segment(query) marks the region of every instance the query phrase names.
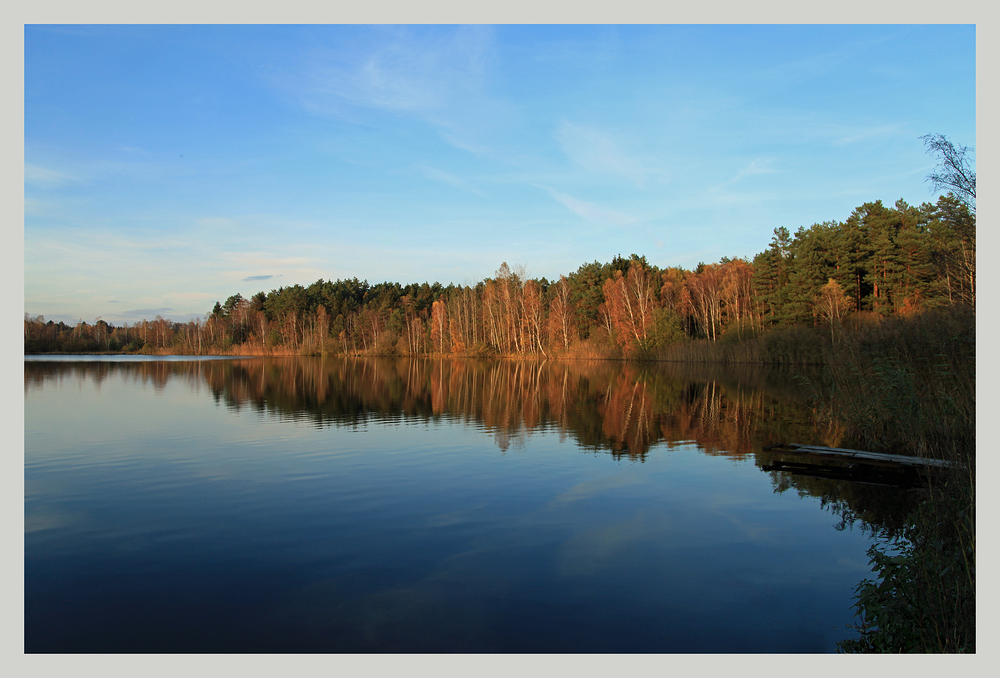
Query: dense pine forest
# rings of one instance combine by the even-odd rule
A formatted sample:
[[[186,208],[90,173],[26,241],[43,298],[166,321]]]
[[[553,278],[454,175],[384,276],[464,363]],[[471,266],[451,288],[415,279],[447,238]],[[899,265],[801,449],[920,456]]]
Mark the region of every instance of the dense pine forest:
[[[689,354],[678,353],[679,347],[694,340],[709,345],[759,337],[784,328],[810,328],[816,342],[821,335],[833,341],[843,326],[857,320],[911,315],[936,307],[975,304],[975,216],[963,201],[950,194],[916,208],[899,199],[891,208],[879,201],[862,204],[845,221],[819,223],[790,232],[784,227],[775,229],[770,245],[751,260],[734,257],[691,269],[659,267],[639,254],[586,264],[554,281],[529,277],[522,268],[501,264],[495,274],[473,286],[339,280],[283,287],[244,298],[239,293],[219,302],[203,318],[182,324],[162,317],[117,327],[100,319],[71,326],[25,315],[25,353],[97,352],[264,355],[451,355],[669,359]],[[765,351],[746,356],[747,360],[769,362],[796,361],[793,355]]]

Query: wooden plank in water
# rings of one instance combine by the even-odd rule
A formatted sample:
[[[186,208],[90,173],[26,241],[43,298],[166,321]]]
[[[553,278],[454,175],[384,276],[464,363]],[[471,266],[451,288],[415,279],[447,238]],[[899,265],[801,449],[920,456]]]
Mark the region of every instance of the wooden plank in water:
[[[765,447],[764,450],[851,459],[867,463],[946,468],[953,467],[955,463],[945,460],[900,455],[878,453],[840,448],[833,448],[792,443],[781,443]]]

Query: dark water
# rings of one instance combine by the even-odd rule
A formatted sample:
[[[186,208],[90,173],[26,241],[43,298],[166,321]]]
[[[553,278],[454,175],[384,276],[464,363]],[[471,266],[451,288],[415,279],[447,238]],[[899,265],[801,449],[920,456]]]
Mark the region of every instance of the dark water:
[[[25,652],[833,652],[836,641],[851,636],[853,588],[870,573],[865,553],[876,526],[902,498],[892,489],[764,471],[767,443],[838,444],[837,430],[814,426],[800,388],[786,375],[616,364],[315,359],[25,361]]]

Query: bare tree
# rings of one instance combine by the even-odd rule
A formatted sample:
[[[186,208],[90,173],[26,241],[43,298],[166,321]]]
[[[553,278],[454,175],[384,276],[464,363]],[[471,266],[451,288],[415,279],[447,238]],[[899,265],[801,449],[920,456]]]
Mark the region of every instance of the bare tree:
[[[927,178],[932,184],[934,190],[943,188],[949,190],[967,206],[974,214],[976,197],[976,175],[973,161],[969,156],[975,153],[973,148],[954,144],[941,134],[928,134],[921,137],[928,153],[933,153],[938,159],[938,164],[935,169]]]
[[[570,297],[570,290],[566,276],[560,276],[560,281],[552,286],[553,292],[549,307],[549,332],[550,342],[556,346],[564,349],[569,347],[571,330],[574,324],[574,314]]]
[[[442,354],[445,353],[445,343],[447,336],[447,327],[448,321],[446,304],[443,298],[433,302],[431,318],[432,322],[431,329],[431,333],[432,343],[436,345],[437,352]]]
[[[710,264],[703,267],[701,271],[688,274],[686,279],[687,287],[690,293],[691,306],[707,338],[714,341],[718,339],[721,322],[723,270],[719,265]]]
[[[850,309],[850,302],[846,297],[841,287],[833,278],[829,278],[828,283],[822,287],[819,294],[814,302],[814,307],[819,316],[826,318],[830,322],[831,332],[831,342],[835,339],[834,330],[837,325]]]
[[[525,281],[520,295],[521,315],[523,324],[522,329],[522,351],[530,353],[536,350],[547,356],[541,341],[543,322],[544,318],[541,287],[536,280],[530,279]]]

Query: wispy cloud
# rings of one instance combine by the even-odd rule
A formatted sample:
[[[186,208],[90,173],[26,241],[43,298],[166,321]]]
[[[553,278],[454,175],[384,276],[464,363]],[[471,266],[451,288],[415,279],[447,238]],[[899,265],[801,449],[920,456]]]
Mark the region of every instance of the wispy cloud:
[[[754,159],[736,175],[733,181],[737,181],[747,176],[752,176],[756,175],[777,173],[779,171],[772,167],[773,160],[769,159]]]
[[[901,132],[902,127],[898,124],[889,124],[855,131],[845,136],[840,136],[832,141],[833,145],[839,147],[850,145],[877,138],[891,137]]]
[[[741,169],[731,178],[716,186],[717,189],[729,186],[738,182],[747,177],[778,173],[780,171],[773,167],[773,159],[765,158],[758,158],[753,160]]]
[[[485,193],[467,180],[445,171],[431,167],[422,167],[418,169],[422,175],[429,179],[446,184],[463,191],[469,192],[485,198]]]
[[[225,252],[221,253],[223,257],[241,266],[257,268],[275,268],[289,266],[294,267],[312,265],[316,263],[314,259],[300,256],[279,256],[270,251],[245,251],[243,252]]]
[[[466,27],[443,30],[403,27],[371,27],[362,32],[350,31],[336,48],[316,48],[304,53],[299,63],[274,75],[271,82],[280,87],[291,87],[309,109],[319,112],[336,112],[345,104],[396,111],[424,113],[441,109],[460,96],[479,90],[479,83],[492,41],[489,27]]]
[[[254,276],[249,276],[242,279],[243,282],[261,281],[271,279],[277,276],[271,275],[252,275]]]
[[[36,165],[25,163],[24,168],[24,180],[26,185],[44,188],[54,188],[71,184],[79,184],[84,183],[84,180],[76,176],[63,172],[49,169]]]
[[[787,87],[811,80],[819,79],[836,70],[849,56],[844,52],[835,52],[831,51],[792,60],[780,62],[759,70],[754,75],[759,82]]]
[[[558,495],[552,500],[551,505],[557,505],[587,499],[607,492],[614,489],[643,482],[643,477],[633,473],[620,473],[597,480],[586,481],[575,485],[566,491]]]
[[[499,156],[497,149],[488,144],[475,139],[476,135],[465,130],[452,126],[444,125],[438,131],[442,139],[451,146],[459,150],[465,151],[479,158],[494,158]]]
[[[574,213],[588,221],[601,225],[610,225],[620,227],[628,226],[638,223],[637,219],[626,214],[600,206],[547,188],[545,190],[558,202]]]
[[[571,161],[585,170],[621,176],[636,184],[637,187],[643,187],[648,177],[655,172],[638,160],[625,153],[617,142],[604,132],[593,127],[564,122],[556,130],[555,137],[564,153]]]
[[[495,156],[498,145],[487,142],[492,130],[509,125],[518,115],[507,102],[491,93],[489,85],[496,59],[493,28],[486,26],[428,27],[375,26],[345,29],[336,47],[318,47],[303,51],[293,63],[273,67],[266,79],[271,85],[297,99],[306,110],[319,115],[332,116],[360,125],[372,125],[370,110],[384,111],[414,118],[432,127],[445,143],[480,157]]]
[[[768,200],[774,198],[774,195],[766,193],[750,191],[751,192],[731,192],[710,194],[709,199],[711,205],[720,206],[724,205],[728,206],[739,205],[743,206],[758,205]]]
[[[59,208],[50,201],[45,201],[25,196],[23,203],[24,212],[26,216],[42,216],[53,210]]]
[[[190,177],[195,170],[180,163],[168,161],[145,159],[150,154],[136,150],[119,148],[120,158],[111,153],[107,155],[95,155],[70,163],[71,167],[54,167],[36,162],[25,162],[24,167],[25,188],[37,191],[49,191],[71,187],[83,187],[89,190],[99,191],[110,186],[117,187],[123,182],[136,186],[157,186],[159,190],[170,187],[170,182],[178,178]]]
[[[591,575],[617,567],[620,563],[629,559],[629,553],[636,545],[646,540],[667,536],[671,530],[670,518],[659,517],[655,520],[647,518],[642,510],[629,518],[611,525],[601,525],[590,527],[578,533],[560,545],[557,557],[557,565],[562,576],[580,576]]]
[[[241,227],[241,222],[237,219],[226,217],[203,217],[195,219],[195,222],[199,228],[212,230],[219,229],[233,229]]]

